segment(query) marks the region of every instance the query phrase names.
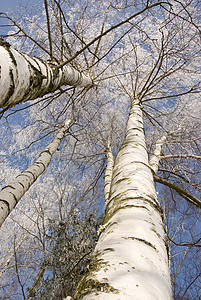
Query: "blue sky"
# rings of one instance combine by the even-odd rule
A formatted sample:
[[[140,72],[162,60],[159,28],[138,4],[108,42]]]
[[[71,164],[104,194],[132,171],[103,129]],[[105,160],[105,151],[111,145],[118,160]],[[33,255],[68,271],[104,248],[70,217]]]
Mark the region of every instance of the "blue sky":
[[[12,11],[10,10],[15,10],[17,7],[18,3],[26,3],[26,0],[6,0],[4,1],[5,0],[1,1],[0,6],[0,11],[7,12]]]
[[[20,4],[24,6],[28,5],[29,4],[29,0],[1,0],[0,3],[0,12],[5,12],[9,13],[13,11],[16,11],[18,7]],[[9,29],[8,27],[1,27],[1,25],[5,25],[5,19],[1,18],[0,19],[0,35],[6,34]]]
[[[17,7],[19,2],[26,2],[23,0],[20,1],[16,0],[1,0],[0,3],[0,12],[8,12],[8,13],[14,10],[16,10]],[[9,29],[9,27],[3,27],[1,26],[7,24],[8,23],[4,21],[6,20],[1,17],[0,20],[0,35],[6,34]]]

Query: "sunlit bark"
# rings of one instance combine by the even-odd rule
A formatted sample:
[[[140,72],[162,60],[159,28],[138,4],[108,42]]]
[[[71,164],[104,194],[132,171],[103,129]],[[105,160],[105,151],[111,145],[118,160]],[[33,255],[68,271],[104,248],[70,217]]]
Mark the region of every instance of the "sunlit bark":
[[[114,165],[109,199],[107,204],[104,225],[94,253],[94,257],[87,269],[78,286],[74,296],[75,299],[111,299],[147,299],[151,300],[172,298],[171,289],[169,265],[163,223],[162,224],[161,208],[156,195],[151,169],[148,162],[148,156],[145,141],[142,117],[142,113],[139,101],[134,100],[131,109],[127,125],[125,139],[116,157]]]
[[[164,143],[166,139],[166,136],[162,136],[162,138],[158,139],[156,142],[155,149],[153,154],[150,159],[149,164],[151,168],[155,174],[157,173],[160,159],[161,155],[161,150]]]
[[[105,183],[104,192],[105,200],[106,204],[108,203],[111,185],[112,176],[114,163],[113,155],[112,153],[110,141],[108,141],[107,150],[107,164],[105,172]]]
[[[59,145],[69,127],[71,121],[68,120],[52,141],[40,154],[38,159],[28,168],[16,177],[14,181],[10,184],[2,189],[0,193],[0,227],[11,211],[16,205],[21,198],[42,173],[46,170],[50,162],[53,155],[58,148]]]
[[[65,85],[84,87],[88,87],[92,85],[92,81],[90,77],[76,70],[72,67],[66,65],[62,68],[58,68],[58,63],[54,62],[47,62],[35,57],[30,56],[19,52],[15,50],[6,43],[4,43],[4,46],[0,46],[0,107],[11,107],[19,103],[41,97],[56,90]]]

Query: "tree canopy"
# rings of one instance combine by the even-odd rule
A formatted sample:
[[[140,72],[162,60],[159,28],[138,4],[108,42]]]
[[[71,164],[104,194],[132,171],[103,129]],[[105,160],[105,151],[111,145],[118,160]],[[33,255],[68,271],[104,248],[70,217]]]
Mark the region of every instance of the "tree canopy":
[[[45,0],[28,7],[22,7],[11,14],[0,12],[0,17],[5,24],[9,24],[9,30],[2,36],[0,44],[0,64],[1,70],[0,87],[1,144],[0,160],[1,168],[1,188],[8,186],[22,171],[27,169],[37,158],[41,151],[51,142],[67,120],[72,121],[44,174],[40,176],[20,201],[1,227],[1,299],[62,299],[73,294],[80,277],[84,272],[84,268],[89,262],[100,232],[105,208],[110,191],[107,186],[111,170],[105,167],[113,168],[111,157],[116,157],[125,136],[126,124],[133,99],[138,99],[143,113],[144,128],[150,168],[152,171],[158,197],[161,205],[169,255],[174,299],[195,299],[201,297],[200,290],[200,210],[201,206],[200,195],[200,137],[201,127],[200,84],[201,80],[200,59],[200,2],[196,0],[141,1],[121,0],[81,0],[75,1]],[[66,80],[65,70],[71,70],[76,80]]]

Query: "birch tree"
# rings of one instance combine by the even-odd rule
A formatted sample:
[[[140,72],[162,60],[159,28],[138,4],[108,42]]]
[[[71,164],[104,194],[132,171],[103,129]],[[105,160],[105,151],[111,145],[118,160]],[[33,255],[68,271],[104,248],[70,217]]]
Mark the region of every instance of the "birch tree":
[[[7,186],[6,186],[1,190],[0,195],[1,214],[0,217],[0,224],[1,226],[8,215],[22,197],[38,177],[45,171],[48,166],[55,151],[58,149],[59,145],[70,125],[71,121],[67,120],[65,124],[53,140],[40,154],[38,159],[27,169],[17,176],[15,180]]]
[[[71,182],[69,166],[74,177],[73,186],[93,181],[89,188],[92,197],[95,187],[105,188],[105,201],[95,205],[101,212],[105,206],[105,220],[98,230],[99,238],[92,259],[83,271],[77,289],[61,295],[80,299],[171,299],[170,268],[174,285],[173,296],[180,298],[188,296],[193,299],[199,295],[199,263],[197,259],[200,243],[199,237],[200,181],[200,130],[199,109],[200,77],[199,62],[200,58],[198,2],[158,1],[80,1],[75,3],[55,1],[44,1],[44,12],[41,18],[23,18],[19,21],[14,17],[6,16],[15,27],[8,40],[12,50],[15,46],[20,53],[25,52],[32,56],[39,57],[45,61],[49,58],[61,70],[67,65],[81,72],[85,72],[93,82],[84,89],[55,87],[53,95],[40,98],[41,94],[35,94],[39,99],[7,110],[2,110],[5,127],[12,137],[16,135],[18,129],[11,127],[15,116],[23,116],[24,123],[19,122],[22,132],[26,132],[26,127],[33,127],[32,141],[16,141],[15,145],[20,145],[20,153],[25,153],[28,160],[34,146],[40,144],[41,136],[45,136],[68,117],[74,120],[69,139],[64,139],[62,148],[56,155],[53,172],[58,175],[63,168],[62,185],[65,177],[67,187]],[[88,207],[87,196],[81,199],[81,209]],[[18,286],[27,285],[22,271]],[[16,152],[10,145],[14,153],[9,158],[11,162]],[[187,278],[184,283],[182,275],[183,270]],[[32,278],[32,283],[37,277],[36,271]],[[102,175],[105,167],[105,185]],[[113,128],[110,135],[107,128]],[[154,185],[154,179],[156,183],[157,194]],[[47,221],[43,228],[48,228]],[[16,34],[20,30],[21,36]]]
[[[20,53],[15,50],[7,43],[4,41],[0,47],[0,53],[1,79],[0,84],[1,98],[0,107],[11,107],[21,102],[23,102],[40,97],[49,93],[51,93],[60,87],[67,85],[73,86],[88,87],[92,85],[90,77],[77,71],[73,67],[65,66],[59,68],[59,64],[55,62],[44,62],[39,59]]]
[[[139,99],[133,99],[125,134],[125,139],[115,159],[108,202],[106,209],[105,217],[101,235],[97,244],[94,254],[95,258],[91,263],[91,273],[89,268],[89,274],[86,274],[80,282],[74,295],[75,299],[91,299],[95,298],[100,299],[172,299],[171,287],[167,253],[165,238],[161,216],[161,208],[157,199],[153,182],[153,177],[149,166],[143,128],[142,113]]]

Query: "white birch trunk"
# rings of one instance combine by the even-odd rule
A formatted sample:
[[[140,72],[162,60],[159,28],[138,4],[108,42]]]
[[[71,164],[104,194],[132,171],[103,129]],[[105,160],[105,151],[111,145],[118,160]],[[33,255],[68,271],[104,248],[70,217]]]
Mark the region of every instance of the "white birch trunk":
[[[156,142],[155,148],[154,152],[149,161],[149,164],[154,173],[156,174],[158,170],[159,162],[160,160],[162,147],[164,143],[165,142],[167,137],[165,135],[163,136],[159,139]]]
[[[37,160],[28,168],[16,177],[14,181],[9,185],[4,187],[0,192],[0,227],[11,211],[16,205],[21,198],[42,173],[45,171],[49,164],[53,155],[57,149],[66,132],[69,127],[71,121],[69,119],[65,124],[60,130],[56,136],[52,141],[40,154]]]
[[[8,268],[9,265],[15,254],[15,252],[19,249],[23,242],[25,238],[22,238],[17,246],[13,252],[12,250],[12,253],[6,261],[3,266],[3,267],[0,271],[0,279],[4,273]]]
[[[88,87],[92,85],[92,81],[90,77],[84,74],[79,72],[72,67],[68,66],[63,66],[62,68],[58,68],[58,64],[54,62],[45,62],[38,58],[26,55],[15,50],[6,43],[4,43],[4,46],[0,46],[0,107],[10,107],[20,103],[40,97],[52,92],[64,85],[67,85],[83,87]]]
[[[156,195],[152,173],[148,161],[148,156],[145,142],[141,108],[139,102],[133,102],[127,125],[125,140],[115,159],[109,200],[107,205],[103,230],[100,236],[94,253],[94,257],[85,272],[76,289],[73,299],[96,300],[94,299],[123,300],[139,299],[146,300],[167,300],[172,299],[169,264],[163,224],[162,221],[162,211]]]
[[[110,191],[111,185],[112,176],[114,163],[113,155],[112,153],[110,141],[108,141],[107,150],[107,164],[105,172],[105,184],[104,191],[105,201],[106,205],[107,205],[109,198]]]

